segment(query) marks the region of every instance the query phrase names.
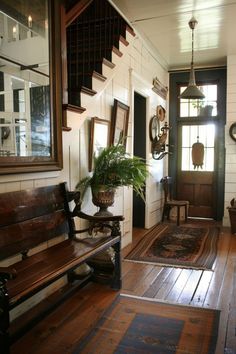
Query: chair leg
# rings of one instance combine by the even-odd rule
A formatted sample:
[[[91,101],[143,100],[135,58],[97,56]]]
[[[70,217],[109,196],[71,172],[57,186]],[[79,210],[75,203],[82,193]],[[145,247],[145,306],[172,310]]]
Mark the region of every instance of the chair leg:
[[[179,226],[180,222],[180,206],[177,206],[177,226]]]
[[[162,219],[162,223],[164,221],[165,213],[165,205],[163,208]]]
[[[185,222],[187,222],[188,216],[187,205],[185,205]]]

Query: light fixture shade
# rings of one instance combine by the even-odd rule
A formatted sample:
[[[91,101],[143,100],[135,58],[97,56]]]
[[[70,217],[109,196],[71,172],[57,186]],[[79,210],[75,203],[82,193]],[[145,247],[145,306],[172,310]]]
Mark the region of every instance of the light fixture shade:
[[[182,99],[203,99],[205,98],[204,94],[200,91],[196,85],[188,85],[188,86],[179,97]]]

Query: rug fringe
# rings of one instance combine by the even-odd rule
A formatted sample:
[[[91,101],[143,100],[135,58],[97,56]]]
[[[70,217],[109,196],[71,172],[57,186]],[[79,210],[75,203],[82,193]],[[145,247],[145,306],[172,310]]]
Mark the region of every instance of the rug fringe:
[[[123,261],[128,262],[148,264],[158,266],[166,267],[171,268],[175,268],[188,269],[201,270],[214,271],[214,269],[210,269],[206,267],[197,267],[185,265],[178,265],[162,263],[152,262],[139,261],[137,260],[123,259]]]

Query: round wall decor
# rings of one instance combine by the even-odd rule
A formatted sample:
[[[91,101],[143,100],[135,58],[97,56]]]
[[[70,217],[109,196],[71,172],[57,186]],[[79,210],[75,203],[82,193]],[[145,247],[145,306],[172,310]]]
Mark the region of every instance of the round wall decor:
[[[164,121],[165,117],[166,110],[160,105],[158,105],[157,108],[157,116],[160,121]]]

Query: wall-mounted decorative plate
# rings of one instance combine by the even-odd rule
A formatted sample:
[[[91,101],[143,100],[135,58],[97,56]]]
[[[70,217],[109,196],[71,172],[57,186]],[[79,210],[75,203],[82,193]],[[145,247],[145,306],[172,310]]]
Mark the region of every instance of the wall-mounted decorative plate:
[[[160,121],[164,121],[165,117],[166,110],[160,105],[158,105],[157,108],[157,116]]]

